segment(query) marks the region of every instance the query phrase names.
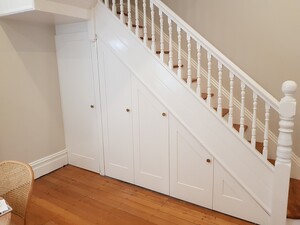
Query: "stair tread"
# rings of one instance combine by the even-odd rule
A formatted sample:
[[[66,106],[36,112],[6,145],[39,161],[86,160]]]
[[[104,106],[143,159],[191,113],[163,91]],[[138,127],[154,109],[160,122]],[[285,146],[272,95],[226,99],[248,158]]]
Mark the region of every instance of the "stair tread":
[[[287,218],[294,219],[300,219],[300,180],[298,180],[291,178],[290,181],[289,196],[288,203]]]
[[[263,142],[256,142],[256,147],[255,145],[256,150],[260,152],[262,155],[263,153]],[[249,140],[249,143],[251,143],[251,140]]]
[[[240,125],[241,124],[233,124],[233,128],[237,130],[239,133]],[[248,128],[248,125],[244,125],[244,131],[246,132]]]
[[[136,24],[132,24],[132,27],[136,28],[134,27],[138,26]],[[144,28],[144,26],[140,25],[139,24],[139,28]],[[127,27],[128,25],[128,23],[126,22]]]
[[[152,41],[152,37],[148,37],[148,41]],[[139,37],[143,40],[144,40],[144,37]]]
[[[173,66],[174,69],[179,68],[179,65],[177,64]],[[180,66],[183,67],[183,65]]]
[[[201,93],[201,97],[205,100],[207,99],[208,95],[207,93]],[[214,95],[214,93],[211,93],[211,97],[215,96]]]
[[[120,15],[122,13],[119,11],[117,11],[117,14]],[[128,16],[128,13],[126,12],[123,13],[125,14],[123,15]]]
[[[168,50],[164,50],[164,54],[169,54],[171,52]],[[161,50],[157,50],[156,53],[156,54],[160,54],[161,52]]]
[[[197,78],[192,78],[192,83],[195,82],[197,82]],[[187,77],[183,78],[182,78],[186,83],[187,81]]]
[[[223,117],[228,114],[229,110],[230,109],[224,108],[222,110],[222,117]],[[214,108],[217,112],[217,107],[215,107]]]

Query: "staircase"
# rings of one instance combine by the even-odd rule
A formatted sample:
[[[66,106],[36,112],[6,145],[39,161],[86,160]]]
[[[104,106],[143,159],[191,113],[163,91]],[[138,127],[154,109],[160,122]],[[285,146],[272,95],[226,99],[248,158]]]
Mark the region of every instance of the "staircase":
[[[293,130],[296,102],[293,96],[297,86],[293,81],[286,81],[281,88],[285,96],[279,101],[274,98],[200,35],[159,0],[127,1],[105,0],[99,5],[102,13],[112,13],[131,34],[144,45],[148,52],[160,62],[171,76],[185,88],[194,97],[214,115],[215,119],[220,120],[227,130],[234,134],[251,154],[255,156],[258,164],[266,168],[270,172],[260,175],[270,174],[261,179],[269,180],[267,186],[271,187],[270,200],[258,191],[252,189],[255,185],[242,182],[249,191],[270,216],[270,224],[286,224],[286,217],[300,220],[300,182],[290,178],[292,142],[291,134]],[[115,46],[116,51],[122,52],[125,46]],[[118,36],[118,30],[113,30],[114,33]],[[114,40],[110,40],[112,46]],[[276,134],[279,128],[279,135]],[[261,184],[258,180],[257,185]],[[169,79],[165,77],[160,79]],[[253,169],[257,169],[255,165]]]

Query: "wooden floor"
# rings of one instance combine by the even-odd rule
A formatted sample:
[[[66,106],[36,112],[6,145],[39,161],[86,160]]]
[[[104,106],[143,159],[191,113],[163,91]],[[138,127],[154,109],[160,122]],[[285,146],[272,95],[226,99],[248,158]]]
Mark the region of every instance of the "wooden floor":
[[[232,225],[237,224],[241,225],[252,224],[250,223],[203,208],[154,192],[110,178],[101,176],[97,174],[71,166],[66,166],[50,174],[36,180],[34,184],[33,195],[29,206],[28,219],[28,225],[89,225],[93,224],[110,225],[151,225],[155,224],[168,225],[201,225]]]

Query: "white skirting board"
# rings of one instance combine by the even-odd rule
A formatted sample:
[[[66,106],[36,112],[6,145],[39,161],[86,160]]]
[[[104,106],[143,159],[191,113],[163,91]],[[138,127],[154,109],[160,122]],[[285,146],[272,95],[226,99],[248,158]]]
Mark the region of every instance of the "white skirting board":
[[[63,166],[68,164],[68,162],[67,149],[60,151],[51,155],[45,157],[30,163],[28,164],[33,168],[34,174],[34,178],[36,179],[53,171]]]
[[[291,178],[297,179],[300,180],[300,158],[296,155],[293,153],[292,154],[292,163],[291,174]]]

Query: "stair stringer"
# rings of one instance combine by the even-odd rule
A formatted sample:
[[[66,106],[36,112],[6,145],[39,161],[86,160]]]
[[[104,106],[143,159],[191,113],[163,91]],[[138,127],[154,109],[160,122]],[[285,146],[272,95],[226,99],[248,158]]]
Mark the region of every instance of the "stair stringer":
[[[240,138],[238,134],[232,131],[228,125],[222,119],[218,118],[213,109],[208,108],[205,101],[196,96],[197,95],[186,87],[186,83],[175,77],[169,68],[160,61],[143,43],[102,4],[98,4],[95,10],[95,21],[96,33],[103,43],[112,50],[115,54],[133,73],[166,107],[189,131],[213,156],[230,174],[252,197],[269,215],[271,215],[272,191],[274,168],[268,163],[264,162],[262,156],[258,153],[252,150],[246,141]]]

